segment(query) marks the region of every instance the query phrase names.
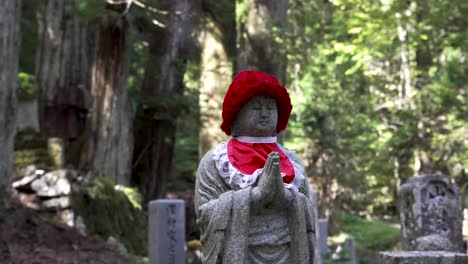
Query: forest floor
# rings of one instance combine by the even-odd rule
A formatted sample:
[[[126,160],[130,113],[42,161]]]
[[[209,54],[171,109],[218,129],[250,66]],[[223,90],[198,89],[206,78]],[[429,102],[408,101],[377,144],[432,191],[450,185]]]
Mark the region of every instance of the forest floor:
[[[115,248],[103,241],[79,234],[77,230],[61,225],[54,224],[45,219],[37,212],[14,202],[9,202],[8,206],[0,206],[0,263],[9,264],[85,264],[110,263],[115,264],[124,263],[139,263],[139,261],[128,256],[123,255]]]

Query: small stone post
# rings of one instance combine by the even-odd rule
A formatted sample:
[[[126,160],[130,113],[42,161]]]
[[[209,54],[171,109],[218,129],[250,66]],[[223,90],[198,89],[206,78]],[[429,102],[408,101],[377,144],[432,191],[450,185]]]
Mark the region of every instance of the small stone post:
[[[150,260],[150,264],[185,264],[185,204],[184,200],[178,200],[162,199],[160,200],[155,200],[150,202],[148,211],[149,215],[148,228],[148,255]]]
[[[328,236],[328,220],[326,219],[320,219],[318,220],[319,234],[319,244],[320,252],[322,256],[322,260],[326,254],[327,254],[329,250],[327,242]]]
[[[347,249],[350,253],[350,260],[349,264],[355,264],[359,263],[357,261],[356,247],[355,240],[353,237],[347,237],[345,241],[345,245]]]
[[[64,168],[65,162],[65,157],[64,142],[62,138],[59,138],[55,137],[53,138],[49,138],[48,141],[48,152],[51,160],[53,164],[54,169],[58,170]]]
[[[399,204],[401,227],[402,249],[409,251],[441,251],[464,252],[462,233],[462,217],[461,198],[458,187],[452,182],[448,176],[440,175],[422,175],[412,177],[402,186],[399,195]]]

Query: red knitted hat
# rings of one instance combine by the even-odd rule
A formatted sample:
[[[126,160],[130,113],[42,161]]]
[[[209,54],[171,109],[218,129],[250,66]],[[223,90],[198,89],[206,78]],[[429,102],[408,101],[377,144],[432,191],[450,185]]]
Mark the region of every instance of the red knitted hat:
[[[278,121],[276,131],[278,133],[286,128],[292,107],[289,95],[285,87],[281,86],[276,78],[265,73],[257,71],[246,70],[239,73],[232,81],[224,98],[222,109],[222,116],[223,120],[221,128],[227,135],[231,135],[231,126],[237,114],[247,102],[249,102],[254,96],[268,96],[274,98],[276,101],[278,109]]]

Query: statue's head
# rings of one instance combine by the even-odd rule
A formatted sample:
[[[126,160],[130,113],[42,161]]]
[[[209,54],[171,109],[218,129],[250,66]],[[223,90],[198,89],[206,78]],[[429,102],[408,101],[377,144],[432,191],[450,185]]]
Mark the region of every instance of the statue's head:
[[[274,98],[265,96],[255,96],[243,106],[241,110],[237,114],[231,126],[231,135],[236,136],[244,136],[267,137],[276,135],[276,129],[278,121],[278,109],[277,104]]]
[[[289,95],[284,87],[280,85],[276,78],[262,72],[246,70],[239,73],[233,80],[224,98],[222,115],[223,121],[221,128],[227,135],[240,136],[252,136],[256,137],[265,136],[271,136],[275,135],[286,128],[292,108]]]

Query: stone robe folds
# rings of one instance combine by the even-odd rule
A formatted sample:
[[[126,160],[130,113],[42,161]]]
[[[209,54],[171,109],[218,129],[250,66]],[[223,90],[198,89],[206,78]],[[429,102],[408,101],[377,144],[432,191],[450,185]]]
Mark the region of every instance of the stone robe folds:
[[[221,263],[231,264],[249,264],[266,263],[249,258],[249,229],[255,209],[251,207],[251,191],[254,185],[241,188],[236,188],[229,184],[221,177],[211,150],[203,157],[198,168],[195,191],[195,208],[197,215],[197,222],[201,230],[202,254],[203,252],[202,264],[213,264]],[[317,240],[318,240],[316,214],[316,203],[315,196],[304,178],[300,188],[290,188],[293,198],[290,207],[281,212],[287,220],[287,224],[289,231],[289,256],[287,262],[283,260],[275,263],[290,263],[295,264],[318,263],[319,255]],[[299,162],[296,157],[294,162]]]

